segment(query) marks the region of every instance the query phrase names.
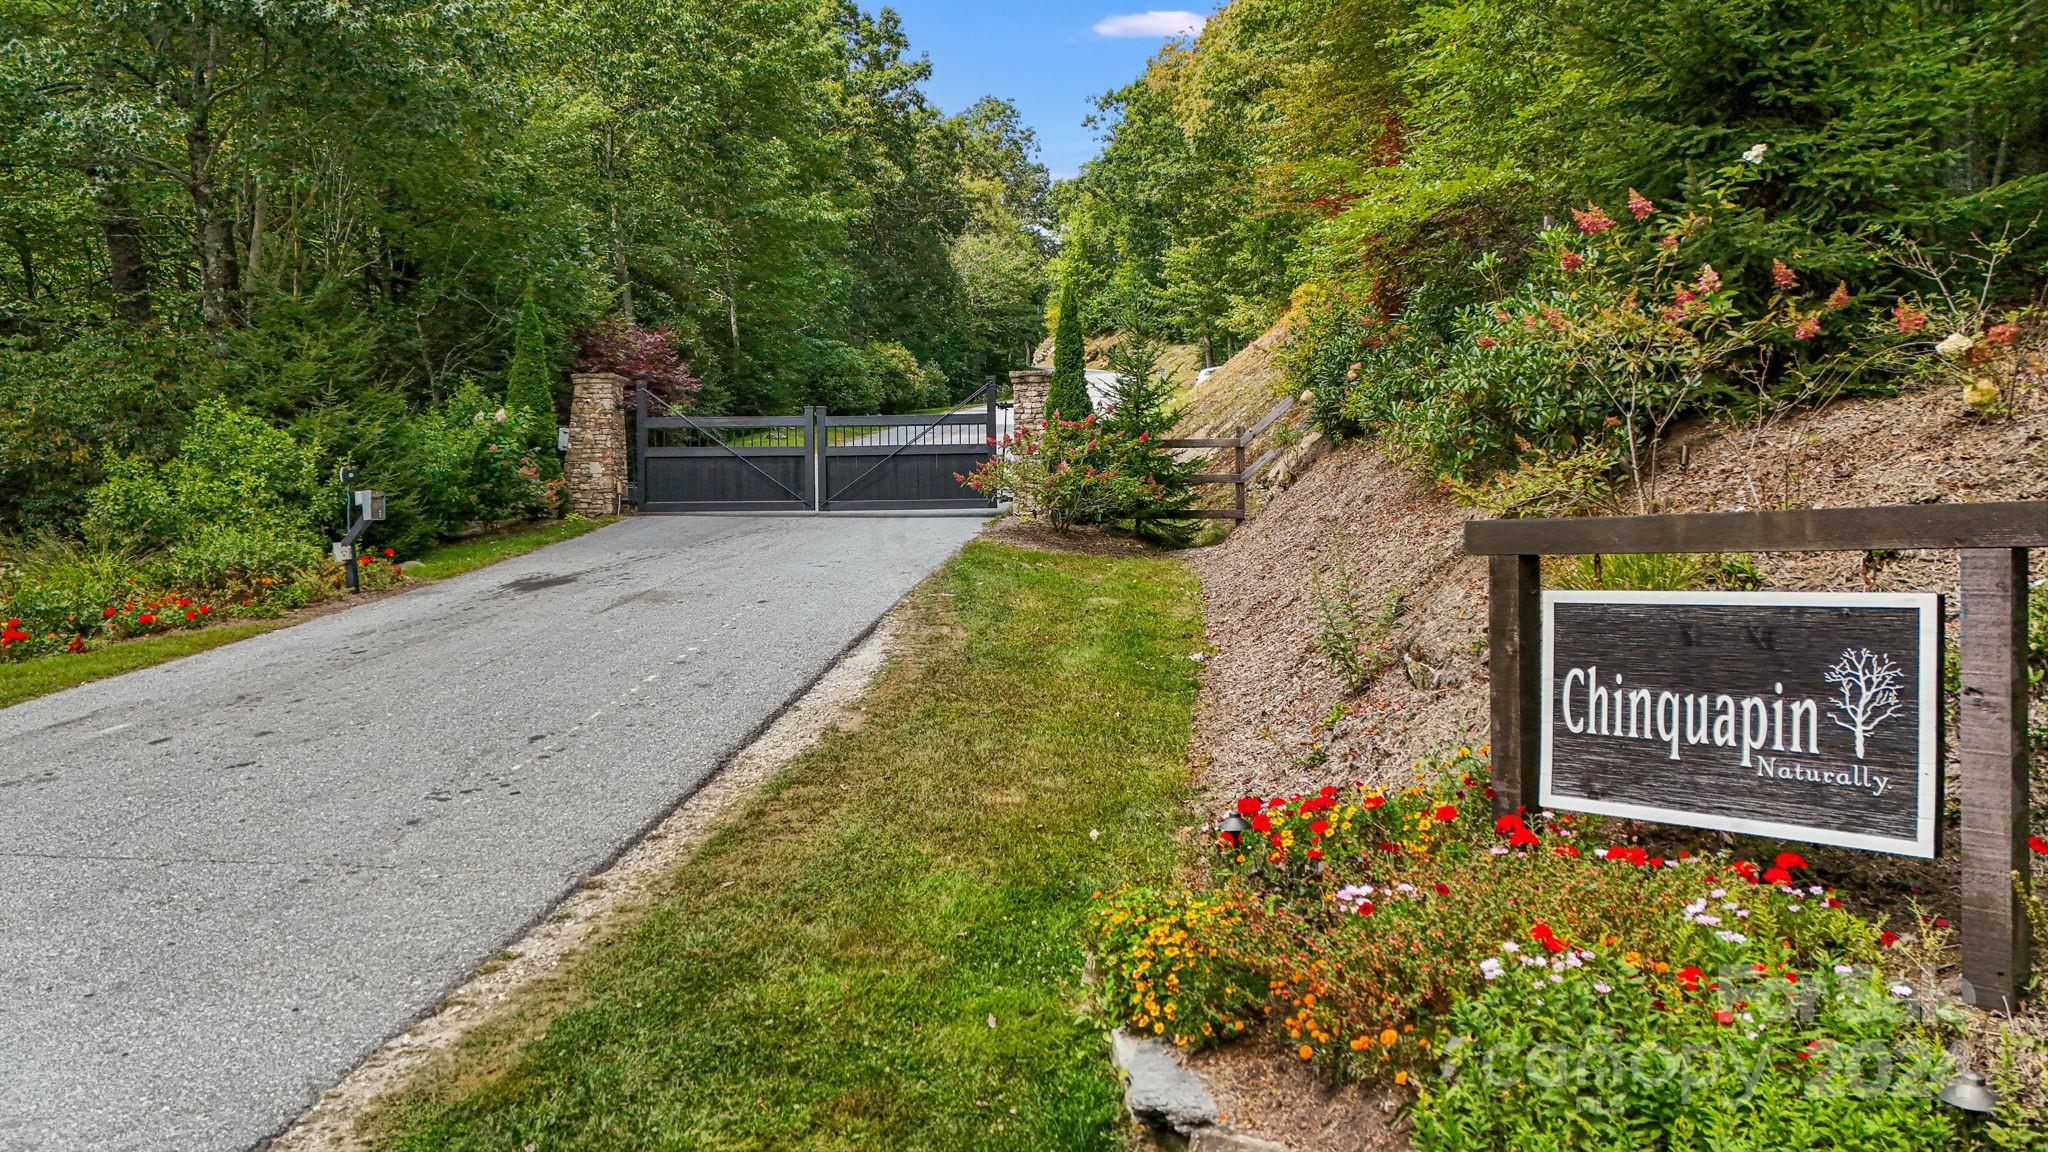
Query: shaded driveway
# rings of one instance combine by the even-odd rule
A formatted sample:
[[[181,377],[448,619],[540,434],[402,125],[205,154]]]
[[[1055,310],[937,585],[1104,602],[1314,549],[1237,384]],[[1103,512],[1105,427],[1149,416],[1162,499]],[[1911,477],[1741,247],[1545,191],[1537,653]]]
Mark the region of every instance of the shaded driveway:
[[[281,1129],[321,1092],[689,793],[896,601],[979,529],[976,517],[639,517],[465,576],[169,664],[0,710],[0,1150],[239,1150]]]

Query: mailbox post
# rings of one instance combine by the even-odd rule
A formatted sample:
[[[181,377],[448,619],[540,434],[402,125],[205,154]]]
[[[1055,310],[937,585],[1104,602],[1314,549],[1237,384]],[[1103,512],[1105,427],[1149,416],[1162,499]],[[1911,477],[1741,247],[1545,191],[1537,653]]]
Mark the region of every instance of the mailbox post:
[[[386,499],[383,491],[367,489],[357,490],[351,488],[354,478],[353,470],[343,466],[339,471],[338,477],[345,494],[343,527],[345,531],[342,539],[333,545],[334,559],[344,566],[346,589],[352,593],[360,590],[359,566],[356,549],[358,541],[368,525],[386,519]]]

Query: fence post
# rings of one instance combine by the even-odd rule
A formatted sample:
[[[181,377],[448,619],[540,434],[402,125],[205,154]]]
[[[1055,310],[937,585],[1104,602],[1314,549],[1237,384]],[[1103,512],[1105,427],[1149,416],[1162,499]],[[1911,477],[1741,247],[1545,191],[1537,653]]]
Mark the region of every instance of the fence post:
[[[987,430],[987,438],[990,442],[990,456],[994,456],[996,449],[995,443],[1000,437],[999,427],[998,390],[997,376],[988,376],[984,383]]]
[[[1246,475],[1246,429],[1239,425],[1236,435],[1236,442],[1233,452],[1233,471],[1236,477],[1234,485],[1235,505],[1235,519],[1241,522],[1247,518],[1247,489],[1248,479]]]
[[[1540,557],[1533,555],[1495,555],[1490,557],[1489,606],[1489,650],[1492,759],[1495,815],[1503,815],[1525,805],[1533,807],[1538,803],[1540,636]]]
[[[2015,885],[2027,882],[2031,863],[2026,843],[2029,808],[2026,637],[2028,582],[2027,549],[1963,549],[1959,555],[1961,595],[1958,725],[1962,823],[1961,830],[1963,991],[1966,1000],[1989,1011],[2014,1012],[2029,981],[2030,928]]]

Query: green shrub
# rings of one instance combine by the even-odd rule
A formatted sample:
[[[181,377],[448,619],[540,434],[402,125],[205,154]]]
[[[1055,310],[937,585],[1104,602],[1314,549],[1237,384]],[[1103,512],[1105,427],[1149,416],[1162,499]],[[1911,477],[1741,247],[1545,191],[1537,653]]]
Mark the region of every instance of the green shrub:
[[[553,450],[529,450],[521,425],[506,409],[495,406],[477,385],[466,381],[445,403],[414,413],[391,432],[378,457],[365,464],[365,481],[387,491],[387,521],[372,528],[372,541],[408,554],[459,533],[472,524],[553,514],[559,505],[560,462]]]
[[[1914,1152],[1947,1146],[1954,1136],[1950,1110],[1934,1098],[1952,1070],[1948,1056],[1883,974],[1867,967],[1732,966],[1681,1000],[1631,966],[1601,955],[1574,966],[1522,965],[1512,955],[1485,987],[1455,1004],[1447,1024],[1457,1043],[1437,1075],[1425,1074],[1413,1117],[1416,1152],[1622,1148],[1643,1152],[1680,1152],[1697,1148],[1820,1149]]]
[[[1020,429],[1004,440],[995,456],[962,482],[993,499],[1007,492],[1023,511],[1042,516],[1059,532],[1081,524],[1111,525],[1131,529],[1142,521],[1170,517],[1186,508],[1187,492],[1175,492],[1150,475],[1155,449],[1146,440],[1106,431],[1092,414],[1079,420],[1049,420],[1044,427]]]
[[[314,539],[314,502],[321,489],[317,479],[317,449],[297,443],[289,434],[217,398],[197,405],[173,459],[159,467],[137,458],[116,458],[107,465],[108,479],[87,494],[88,510],[81,527],[89,539],[143,548],[167,548],[188,538],[198,529],[235,524],[293,539]]]
[[[1339,543],[1331,564],[1323,571],[1311,573],[1311,591],[1320,621],[1316,645],[1353,695],[1361,693],[1393,662],[1393,655],[1384,647],[1392,628],[1405,611],[1405,590],[1397,589],[1374,601],[1361,589],[1347,553]]]

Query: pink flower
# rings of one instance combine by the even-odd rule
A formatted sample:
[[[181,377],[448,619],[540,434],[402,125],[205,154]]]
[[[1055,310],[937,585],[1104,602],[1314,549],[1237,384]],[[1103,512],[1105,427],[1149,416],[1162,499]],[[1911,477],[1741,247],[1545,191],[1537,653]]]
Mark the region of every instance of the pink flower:
[[[1802,318],[1794,328],[1794,335],[1796,339],[1803,340],[1811,339],[1820,332],[1820,318],[1816,315]]]
[[[1491,336],[1480,336],[1477,342],[1481,348],[1490,349],[1496,346],[1496,342]]]
[[[1679,237],[1676,235],[1666,235],[1659,240],[1659,247],[1667,251],[1675,251],[1679,244]]]
[[[2008,322],[1995,325],[1985,331],[1984,339],[1989,343],[2001,345],[2011,344],[2017,336],[2018,328],[2016,324]]]
[[[1845,283],[1838,281],[1837,286],[1824,303],[1824,307],[1831,310],[1846,307],[1850,302],[1850,296]]]
[[[1928,318],[1925,313],[1902,300],[1896,304],[1893,310],[1894,325],[1899,333],[1906,334],[1916,332],[1924,327]]]
[[[1589,234],[1597,234],[1613,228],[1616,223],[1596,204],[1590,204],[1586,210],[1573,210],[1574,220],[1582,232]]]
[[[1781,261],[1774,259],[1771,272],[1771,278],[1774,285],[1779,288],[1788,288],[1796,286],[1798,282],[1797,274]]]
[[[1722,283],[1720,275],[1711,264],[1702,264],[1697,277],[1696,284],[1699,293],[1703,295],[1712,293],[1720,289]]]
[[[1645,219],[1655,211],[1655,204],[1632,187],[1628,191],[1627,206],[1635,219],[1639,222]]]
[[[1560,257],[1560,264],[1563,271],[1572,272],[1579,268],[1583,263],[1583,258],[1577,251],[1565,250]]]

